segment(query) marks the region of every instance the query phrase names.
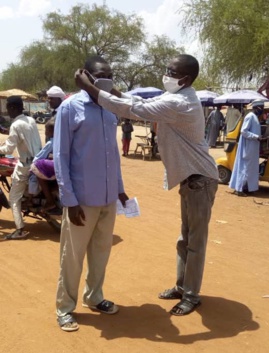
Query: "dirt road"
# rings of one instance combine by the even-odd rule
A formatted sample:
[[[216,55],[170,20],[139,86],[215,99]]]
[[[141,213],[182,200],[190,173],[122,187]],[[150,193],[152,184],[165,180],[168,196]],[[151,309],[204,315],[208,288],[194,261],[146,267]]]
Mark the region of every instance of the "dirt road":
[[[129,158],[122,157],[122,169],[127,195],[138,197],[142,216],[131,219],[118,215],[114,235],[114,242],[104,287],[105,297],[118,303],[121,311],[113,317],[92,312],[81,306],[81,296],[75,313],[81,329],[74,333],[65,333],[58,328],[55,315],[55,295],[59,264],[59,236],[44,222],[27,218],[26,222],[30,235],[27,240],[15,241],[1,241],[0,272],[1,283],[0,292],[1,314],[0,353],[47,353],[74,352],[117,353],[121,352],[136,353],[204,352],[209,353],[268,353],[269,299],[262,297],[269,294],[269,251],[268,208],[269,184],[262,184],[258,196],[242,198],[230,194],[227,186],[219,186],[211,220],[206,262],[202,291],[202,304],[197,311],[186,317],[171,317],[169,311],[176,302],[158,300],[158,293],[175,284],[175,244],[180,228],[180,211],[178,190],[166,191],[162,189],[164,168],[161,161],[157,159],[143,161],[141,156],[133,157],[132,150]],[[0,215],[0,237],[8,234],[14,226],[10,210],[3,210]],[[210,151],[215,156],[224,154],[222,148]],[[135,134],[144,133],[143,128],[136,127]],[[135,149],[136,143],[135,137],[130,148]],[[38,127],[43,133],[43,125]],[[81,294],[83,285],[82,281],[80,290]]]

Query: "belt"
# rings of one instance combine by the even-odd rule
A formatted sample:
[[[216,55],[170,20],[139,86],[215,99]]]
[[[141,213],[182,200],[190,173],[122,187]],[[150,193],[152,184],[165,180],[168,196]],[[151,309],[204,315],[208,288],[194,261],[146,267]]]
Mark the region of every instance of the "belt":
[[[179,184],[182,186],[186,184],[186,183],[194,181],[200,178],[201,177],[203,176],[200,174],[193,174],[191,175],[185,179]]]

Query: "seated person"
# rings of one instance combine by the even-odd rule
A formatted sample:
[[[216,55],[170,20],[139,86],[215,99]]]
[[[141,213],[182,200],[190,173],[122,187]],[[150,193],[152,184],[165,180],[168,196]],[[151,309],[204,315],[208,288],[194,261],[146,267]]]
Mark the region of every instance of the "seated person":
[[[53,179],[56,182],[54,167],[54,163],[52,154],[53,150],[53,138],[54,130],[55,118],[51,118],[45,125],[45,129],[46,143],[42,150],[36,155],[34,159],[30,169],[31,173],[29,180],[29,194],[33,195],[39,193],[39,186],[43,193],[46,198],[46,204],[44,208],[43,206],[43,211],[51,211],[48,213],[52,213],[55,211],[59,212],[59,209],[55,203],[55,201],[50,183]]]

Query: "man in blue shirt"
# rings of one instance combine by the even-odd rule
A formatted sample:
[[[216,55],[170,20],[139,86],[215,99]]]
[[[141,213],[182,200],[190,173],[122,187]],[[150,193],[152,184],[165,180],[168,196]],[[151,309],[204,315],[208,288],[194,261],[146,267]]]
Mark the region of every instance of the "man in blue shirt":
[[[111,250],[116,210],[116,199],[120,199],[123,205],[128,198],[125,193],[121,173],[119,152],[116,139],[117,125],[117,119],[115,115],[104,109],[84,90],[66,99],[58,109],[54,133],[54,159],[56,176],[59,187],[61,201],[63,205],[63,213],[60,252],[60,274],[58,284],[56,306],[59,326],[65,331],[76,331],[79,327],[72,314],[77,304],[78,290],[85,254],[87,255],[88,269],[83,297],[83,306],[108,314],[115,314],[119,308],[112,302],[104,299],[102,288],[104,280],[106,267]],[[100,85],[108,83],[108,88],[112,74],[111,68],[102,57],[95,56],[88,59],[84,67],[90,73],[92,82]]]
[[[201,303],[199,292],[201,287],[204,267],[208,234],[208,226],[218,184],[218,173],[215,161],[209,153],[207,144],[204,138],[205,127],[203,110],[200,102],[192,85],[199,73],[199,64],[196,58],[187,54],[180,54],[169,62],[163,77],[163,82],[166,92],[160,96],[146,99],[136,96],[132,96],[113,90],[108,93],[92,84],[86,71],[78,70],[75,75],[75,79],[78,86],[86,90],[104,108],[128,119],[149,121],[158,123],[158,147],[166,171],[168,191],[180,184],[181,206],[181,233],[177,241],[177,277],[175,286],[159,294],[159,299],[182,299],[169,311],[173,315],[180,316],[189,314],[195,310]]]

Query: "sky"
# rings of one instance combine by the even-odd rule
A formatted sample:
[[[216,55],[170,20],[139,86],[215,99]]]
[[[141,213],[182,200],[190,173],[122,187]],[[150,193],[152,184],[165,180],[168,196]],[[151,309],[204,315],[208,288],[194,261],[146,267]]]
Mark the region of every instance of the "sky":
[[[110,10],[114,9],[126,14],[130,14],[134,13],[143,17],[149,40],[153,34],[160,35],[165,34],[172,40],[174,40],[178,46],[185,45],[189,53],[195,55],[195,45],[193,41],[191,45],[183,42],[179,24],[182,19],[178,12],[183,6],[184,0],[98,0],[92,2],[84,0],[77,1],[73,0],[0,0],[0,41],[1,45],[0,66],[0,72],[6,69],[10,63],[14,63],[18,62],[21,50],[36,40],[40,40],[43,38],[42,19],[48,12],[59,11],[63,14],[69,13],[71,8],[78,4],[89,4],[90,6],[94,3],[99,6],[106,4]]]

